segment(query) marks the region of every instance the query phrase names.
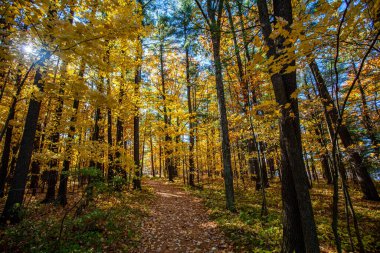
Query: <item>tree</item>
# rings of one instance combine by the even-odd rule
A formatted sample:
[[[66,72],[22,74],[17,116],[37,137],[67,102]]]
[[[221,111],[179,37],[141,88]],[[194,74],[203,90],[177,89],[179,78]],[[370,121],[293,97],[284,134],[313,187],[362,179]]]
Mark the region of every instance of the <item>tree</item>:
[[[220,55],[221,24],[224,4],[223,0],[218,1],[208,0],[206,2],[206,13],[200,2],[196,0],[197,5],[201,11],[211,35],[212,46],[214,62],[215,79],[220,117],[220,125],[222,141],[222,148],[223,162],[224,176],[226,199],[226,205],[227,209],[232,211],[235,210],[234,198],[233,179],[231,164],[231,156],[230,143],[228,133],[228,123],[224,91],[222,69],[222,65]]]
[[[291,62],[284,62],[279,72],[271,72],[271,79],[275,94],[276,100],[281,107],[280,130],[281,162],[282,174],[282,198],[284,211],[283,226],[283,251],[288,252],[319,252],[319,246],[313,212],[308,187],[308,181],[303,160],[300,128],[298,112],[298,102],[292,95],[296,90],[297,87],[295,70],[291,71],[286,69],[295,67],[295,59],[291,58]],[[257,4],[259,12],[259,17],[262,28],[262,32],[265,42],[268,47],[267,58],[275,58],[280,57],[284,50],[292,45],[285,44],[286,37],[280,36],[276,45],[270,36],[272,31],[267,4],[265,0],[259,0]],[[273,3],[274,15],[285,20],[284,29],[289,31],[293,21],[291,1],[285,0],[275,0]]]
[[[186,73],[187,95],[187,104],[189,116],[189,178],[188,176],[189,185],[195,187],[194,178],[195,174],[194,153],[194,146],[195,142],[194,129],[194,121],[192,95],[192,88],[190,68],[190,60],[189,58],[191,42],[189,38],[189,25],[191,21],[191,16],[193,12],[193,7],[190,1],[182,1],[181,11],[183,16],[182,22],[183,26],[185,54]]]
[[[20,206],[22,205],[27,181],[27,177],[33,149],[34,138],[36,134],[39,111],[40,113],[41,101],[37,98],[32,98],[30,101],[25,123],[24,132],[22,136],[18,158],[16,164],[15,170],[5,206],[2,215],[2,220],[6,221],[17,222],[20,220],[19,214]],[[51,52],[46,52],[37,63],[37,68],[34,80],[34,84],[38,89],[39,92],[43,92],[43,79],[46,72],[42,71],[40,66],[44,64],[45,60],[51,56]]]

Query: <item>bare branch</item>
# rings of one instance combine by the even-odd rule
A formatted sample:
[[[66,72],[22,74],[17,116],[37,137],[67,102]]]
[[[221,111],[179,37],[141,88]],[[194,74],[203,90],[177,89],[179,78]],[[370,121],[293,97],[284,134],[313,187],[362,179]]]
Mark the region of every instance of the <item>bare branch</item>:
[[[209,19],[203,9],[199,1],[197,0],[195,0],[196,4],[200,10],[203,16],[209,27],[210,28],[211,28],[211,24]]]

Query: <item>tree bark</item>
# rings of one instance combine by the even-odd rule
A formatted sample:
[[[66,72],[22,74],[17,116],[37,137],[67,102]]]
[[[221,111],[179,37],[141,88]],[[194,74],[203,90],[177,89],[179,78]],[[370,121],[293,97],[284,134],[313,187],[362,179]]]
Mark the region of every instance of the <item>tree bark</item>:
[[[70,156],[71,158],[72,150],[72,144],[76,130],[75,124],[77,119],[77,115],[79,107],[79,99],[78,97],[74,97],[73,108],[75,113],[71,116],[70,121],[70,125],[67,142],[65,158],[63,162],[63,167],[60,176],[58,193],[57,197],[57,201],[64,207],[67,203],[67,193],[68,177],[69,177],[68,173],[70,169],[71,161]],[[85,64],[83,60],[80,67],[79,75],[79,79],[83,80],[85,68]]]
[[[34,139],[36,134],[38,118],[41,105],[41,101],[35,98],[31,98],[28,108],[23,134],[21,140],[18,158],[17,159],[14,175],[11,184],[6,203],[2,215],[2,220],[6,221],[8,220],[13,223],[16,223],[20,221],[19,212],[23,202],[28,173],[32,155]],[[38,66],[34,79],[33,85],[37,87],[40,92],[43,92],[44,85],[43,82],[43,74]],[[50,52],[47,52],[45,56],[39,61],[41,66],[44,60],[50,57]]]
[[[36,159],[34,159],[31,163],[31,176],[30,189],[32,190],[32,194],[34,197],[37,193],[37,191],[39,186],[40,172],[40,162]],[[34,152],[40,152],[42,147],[42,140],[41,135],[42,125],[38,123],[37,128],[36,136],[35,138],[33,148]]]
[[[233,18],[230,6],[228,1],[226,1],[226,7],[234,45],[234,51],[236,58],[238,69],[238,73],[239,83],[242,91],[243,99],[243,103],[242,110],[245,115],[249,118],[252,135],[254,135],[254,131],[251,116],[249,112],[251,105],[249,94],[249,84],[247,78],[244,77],[244,72],[242,60],[240,54],[240,49],[238,44],[237,39]],[[256,174],[256,177],[251,176],[251,180],[256,179],[256,189],[261,189],[261,179],[259,171],[261,168],[258,161],[259,157],[255,157],[258,152],[256,138],[253,136],[247,140],[247,150],[250,157],[249,160],[249,168],[251,175]],[[246,35],[241,7],[241,3],[237,0],[238,7],[238,11],[240,18],[240,26],[242,31],[245,55],[248,62],[250,61],[250,57]],[[257,102],[255,94],[253,94],[253,101]]]
[[[215,78],[220,120],[220,124],[222,143],[222,148],[223,166],[225,187],[226,201],[226,205],[227,209],[231,211],[235,211],[234,191],[233,184],[233,178],[231,162],[231,150],[230,145],[227,114],[224,90],[221,59],[220,52],[221,28],[221,23],[224,1],[220,0],[218,6],[217,5],[213,11],[211,4],[207,4],[209,19],[211,21],[211,25],[210,29],[211,33],[212,46],[214,63]],[[216,18],[216,10],[218,15]],[[208,0],[208,2],[213,2],[210,0]]]
[[[195,168],[194,163],[194,145],[195,141],[194,136],[194,120],[192,104],[191,91],[190,71],[189,50],[189,45],[187,45],[185,49],[186,63],[186,76],[187,90],[187,94],[189,118],[189,172],[189,185],[193,187],[195,186],[194,179]],[[188,41],[187,34],[187,27],[185,24],[184,28],[185,38],[185,43],[189,42]]]
[[[163,43],[161,40],[160,45],[160,61],[161,83],[161,88],[163,104],[164,121],[165,127],[165,145],[166,143],[165,152],[165,171],[167,171],[168,175],[168,180],[172,182],[174,181],[174,167],[172,154],[173,152],[171,145],[172,145],[172,139],[169,133],[168,134],[168,129],[171,124],[171,121],[168,114],[166,94],[165,74],[164,65],[164,52]]]
[[[280,127],[281,164],[282,174],[282,199],[284,212],[283,223],[283,237],[282,252],[319,252],[319,246],[313,212],[308,187],[308,182],[302,155],[302,148],[297,98],[292,100],[291,95],[297,88],[296,79],[296,72],[294,71],[287,74],[275,73],[271,73],[271,79],[275,94],[276,100],[282,108],[281,110]],[[268,47],[267,57],[278,57],[277,52],[284,49],[284,38],[279,38],[276,46],[270,36],[272,32],[266,0],[258,0],[259,17],[265,42]],[[292,23],[292,8],[290,0],[273,0],[274,16],[283,18],[289,23],[285,28],[289,30]],[[289,66],[295,66],[295,60],[291,62],[283,65],[282,72]],[[291,105],[287,110],[285,107],[286,103]],[[295,116],[291,116],[291,111]]]
[[[154,158],[153,142],[153,135],[151,130],[150,132],[150,150],[151,166],[152,176],[155,177],[155,173]]]
[[[338,134],[344,147],[346,148],[349,155],[351,159],[354,164],[354,167],[362,193],[364,194],[364,198],[370,200],[379,201],[380,199],[378,193],[364,161],[363,160],[363,156],[356,150],[351,147],[350,146],[355,144],[347,127],[347,126],[342,124],[339,129]],[[309,66],[317,83],[318,92],[320,97],[322,98],[323,104],[327,112],[327,116],[333,124],[337,122],[338,118],[338,112],[327,89],[324,79],[320,72],[317,64],[313,58],[309,64]]]
[[[133,140],[134,146],[133,144],[134,167],[135,165],[134,172],[133,185],[133,189],[137,190],[141,190],[140,159],[140,143],[139,116],[139,109],[137,105],[136,105],[135,109],[135,113],[133,123],[133,131],[134,135]],[[134,88],[135,96],[139,96],[139,88],[141,81],[141,65],[139,64],[136,70],[135,77],[135,86]],[[142,57],[142,48],[141,41],[139,38],[138,43],[138,52],[137,61],[141,61]]]
[[[58,148],[60,137],[59,126],[61,122],[62,115],[64,102],[63,99],[65,82],[63,80],[66,76],[67,72],[67,68],[68,62],[63,62],[61,73],[61,79],[59,92],[57,100],[58,104],[55,110],[55,114],[53,117],[53,130],[54,132],[50,138],[51,142],[49,150],[57,156],[59,152],[59,146]],[[57,158],[53,158],[49,164],[49,169],[47,174],[48,176],[48,189],[45,198],[41,203],[51,203],[55,201],[55,193],[56,185],[58,181],[58,171],[59,161]]]
[[[6,124],[4,127],[6,127],[5,137],[2,156],[1,160],[0,177],[0,197],[4,197],[4,192],[6,180],[8,173],[8,168],[10,157],[13,132],[13,125]],[[22,85],[21,84],[21,70],[19,65],[17,69],[16,82],[16,93],[12,100],[11,106],[10,106],[7,118],[8,123],[9,122],[13,120],[15,116],[15,112],[17,101],[18,98],[21,92]]]
[[[118,115],[116,122],[116,140],[117,150],[115,153],[116,162],[115,171],[110,172],[114,174],[115,172],[122,175],[126,179],[127,176],[121,165],[122,164],[121,159],[121,154],[120,149],[124,148],[123,143],[123,131],[124,131],[122,119]],[[118,101],[120,106],[122,105],[124,94],[124,87],[122,83],[120,87],[119,97],[119,101]],[[113,175],[110,176],[113,177]]]

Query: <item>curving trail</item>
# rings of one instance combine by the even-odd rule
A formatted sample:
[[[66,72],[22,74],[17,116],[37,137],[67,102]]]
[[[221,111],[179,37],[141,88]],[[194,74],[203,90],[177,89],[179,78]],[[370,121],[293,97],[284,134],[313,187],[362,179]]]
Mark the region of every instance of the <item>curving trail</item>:
[[[146,181],[145,184],[153,188],[156,196],[155,200],[150,205],[150,216],[145,219],[142,224],[142,235],[140,247],[136,252],[166,252],[171,253],[194,252],[226,252],[233,252],[233,248],[224,235],[217,227],[217,224],[209,219],[207,211],[198,198],[193,197],[182,189],[172,184],[160,181]]]

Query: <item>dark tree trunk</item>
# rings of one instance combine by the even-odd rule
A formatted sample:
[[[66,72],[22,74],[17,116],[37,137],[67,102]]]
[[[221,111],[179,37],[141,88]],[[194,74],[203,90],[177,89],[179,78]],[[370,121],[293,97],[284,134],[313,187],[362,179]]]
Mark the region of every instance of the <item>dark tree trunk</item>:
[[[230,6],[228,1],[226,1],[226,7],[234,45],[234,51],[236,58],[238,70],[239,83],[242,91],[243,99],[242,112],[249,118],[252,135],[254,135],[254,131],[251,116],[249,112],[251,104],[250,103],[248,81],[244,76],[244,72],[242,60],[240,54],[240,49],[238,44],[237,39],[235,28],[233,21],[233,17]],[[257,144],[254,136],[247,140],[247,150],[250,157],[249,160],[249,168],[251,175],[256,174],[256,177],[251,176],[252,180],[256,179],[256,189],[261,189],[261,179],[259,171],[260,168],[258,160],[259,158],[254,156],[257,154]],[[244,49],[247,61],[250,62],[250,56],[244,26],[243,16],[241,10],[241,4],[238,0],[238,7],[240,19],[239,19],[243,37]],[[256,101],[256,97],[253,93],[253,100]]]
[[[5,122],[2,130],[0,134],[0,143],[2,140],[2,138],[4,134],[8,134],[12,135],[9,137],[12,137],[13,126],[8,124],[10,123],[9,122],[14,119],[15,115],[15,111],[17,102],[17,100],[21,92],[24,80],[23,83],[21,80],[22,76],[20,66],[20,64],[17,69],[16,82],[16,93],[14,97],[12,99],[11,106],[10,106],[6,121]],[[6,147],[5,144],[3,149],[4,151]],[[6,158],[5,156],[4,159]]]
[[[64,102],[63,99],[65,82],[62,80],[66,78],[67,68],[67,62],[63,62],[61,73],[61,80],[59,93],[58,98],[58,103],[55,111],[54,122],[53,121],[54,127],[53,125],[54,132],[51,137],[50,151],[56,155],[58,155],[59,151],[59,144],[60,136],[59,127],[61,120],[63,109]],[[55,191],[58,177],[59,161],[56,157],[50,161],[48,175],[48,189],[45,198],[41,203],[51,203],[55,201]]]
[[[161,83],[163,106],[164,119],[165,129],[165,144],[168,145],[164,148],[165,150],[165,170],[168,174],[168,180],[172,182],[174,181],[174,167],[172,155],[173,151],[171,147],[167,147],[171,145],[172,139],[170,135],[167,133],[168,129],[168,128],[171,124],[171,121],[168,115],[168,111],[166,103],[167,103],[166,94],[165,74],[164,65],[164,52],[163,43],[161,40],[160,45],[160,65],[161,79]]]
[[[10,157],[13,132],[13,125],[5,124],[6,131],[5,134],[5,139],[4,143],[2,156],[1,160],[0,177],[0,197],[4,197],[4,192],[6,180],[8,173],[8,168]],[[19,67],[18,67],[17,71],[16,82],[16,93],[12,100],[11,106],[10,106],[7,118],[7,122],[14,120],[15,116],[15,111],[18,97],[19,97],[21,90],[22,87],[21,82],[21,71]]]
[[[264,152],[266,147],[265,143],[261,142],[259,142],[260,147],[260,151],[259,153],[261,157],[261,168],[262,184],[263,184],[265,188],[269,187],[268,175],[265,160],[265,152]]]
[[[319,126],[315,128],[315,132],[317,136],[319,136],[318,140],[324,150],[321,156],[321,163],[322,169],[327,181],[327,184],[332,184],[333,182],[332,175],[329,162],[329,154],[327,150],[327,145],[324,140],[321,129],[322,129],[322,124],[319,124]]]
[[[136,106],[135,110],[136,110],[133,122],[133,129],[134,136],[133,141],[133,145],[134,167],[135,165],[134,172],[133,185],[133,189],[141,190],[141,185],[140,164],[140,154],[139,150],[140,146],[139,132],[140,134],[139,125],[139,110],[137,106]],[[141,66],[139,65],[136,70],[135,77],[135,86],[134,91],[136,97],[139,93],[139,87],[141,80]],[[141,52],[138,53],[138,59],[139,61],[142,57],[142,51],[141,45],[142,41],[138,41],[140,45],[138,50],[141,51]]]
[[[192,92],[191,88],[190,75],[189,49],[189,46],[187,45],[185,50],[186,52],[186,72],[187,94],[188,103],[189,121],[189,154],[189,181],[188,181],[190,186],[195,186],[194,181],[195,166],[194,163],[194,146],[195,142],[194,133],[194,120],[192,104],[191,92]],[[188,39],[187,36],[187,27],[185,24],[184,28],[185,38],[185,39],[186,44]]]
[[[294,71],[287,74],[271,73],[271,79],[275,94],[276,100],[282,108],[281,110],[280,127],[281,164],[282,176],[282,197],[284,213],[283,222],[283,239],[282,252],[319,252],[319,246],[313,212],[308,187],[308,182],[302,155],[302,149],[298,107],[298,100],[290,97],[297,88],[296,79],[296,72]],[[284,39],[280,37],[275,45],[273,41],[270,37],[271,31],[271,27],[266,0],[258,0],[259,17],[265,42],[268,47],[267,57],[278,57],[278,52],[284,48]],[[284,18],[288,23],[285,29],[289,30],[292,23],[292,8],[290,0],[273,0],[274,16]],[[295,67],[295,60],[287,64],[283,64],[282,73],[288,66]],[[287,104],[291,104],[288,109],[283,108]],[[289,114],[294,113],[294,118]]]
[[[250,52],[248,46],[249,43],[248,42],[246,30],[243,16],[242,5],[242,0],[236,0],[237,4],[238,10],[240,27],[242,34],[245,55],[247,62],[250,62],[251,58]]]
[[[76,118],[79,106],[79,101],[78,99],[74,99],[73,105],[74,113],[70,120],[71,125],[70,125],[67,143],[65,158],[63,162],[63,167],[60,176],[58,193],[57,197],[57,201],[64,207],[67,203],[67,193],[68,177],[69,177],[68,173],[70,169],[71,161],[70,156],[71,158],[72,152],[72,144],[74,137],[75,132],[76,130],[75,126]]]
[[[151,130],[150,135],[150,152],[151,164],[152,176],[155,177],[155,173],[154,158],[153,143],[153,135]]]
[[[269,158],[268,157],[267,162],[269,169],[270,174],[270,178],[273,179],[275,175],[275,167],[274,160],[273,158]]]
[[[100,131],[99,122],[102,118],[101,110],[99,107],[95,109],[94,122],[94,128],[91,139],[94,142],[99,142],[100,140]],[[100,171],[101,169],[101,164],[98,162],[94,162],[92,159],[89,164],[90,167],[99,169]]]
[[[321,122],[316,125],[314,129],[316,136],[318,136],[318,141],[322,149],[321,153],[320,151],[321,156],[320,158],[323,174],[329,185],[333,183],[332,175],[329,163],[329,153],[327,149],[327,144],[324,138],[323,133],[323,123]],[[308,100],[312,101],[312,99],[309,93],[307,95]],[[313,114],[312,113],[312,117],[317,117],[317,115]]]
[[[111,171],[111,178],[113,177],[115,173],[122,175],[126,180],[127,175],[126,171],[122,168],[121,154],[120,149],[124,148],[123,141],[123,133],[124,129],[123,126],[123,122],[120,117],[121,116],[117,116],[116,125],[116,142],[117,148],[115,154],[116,161],[115,167],[115,171]],[[118,102],[120,106],[122,105],[124,94],[124,84],[120,84],[119,98]],[[124,82],[124,77],[123,80]]]
[[[32,155],[34,139],[36,134],[38,118],[42,102],[33,98],[30,101],[25,122],[24,131],[21,140],[20,147],[13,178],[10,188],[5,206],[2,215],[2,220],[6,221],[8,220],[15,224],[20,221],[19,213],[20,207],[23,203],[24,194]],[[43,75],[38,67],[34,79],[34,86],[38,87],[39,91],[43,92]],[[48,58],[51,54],[47,53],[44,58]]]
[[[107,129],[108,159],[108,163],[107,178],[108,180],[112,179],[113,175],[114,167],[114,156],[112,146],[113,148],[112,129],[112,113],[111,109],[107,106]],[[107,73],[106,76],[106,82],[107,96],[110,97],[111,95],[111,81],[109,73]],[[109,41],[107,41],[107,48],[105,58],[107,65],[110,65],[110,48]]]
[[[330,168],[329,160],[328,155],[324,154],[321,158],[321,164],[324,175],[326,177],[327,183],[328,184],[332,184],[332,176]]]
[[[174,171],[173,175],[174,177],[178,177],[178,170],[180,163],[180,156],[178,155],[179,151],[179,146],[181,139],[181,135],[177,132],[175,136],[175,144],[176,142],[175,148],[174,167]],[[180,124],[179,117],[177,117],[176,121],[177,125],[177,129],[180,129]]]
[[[140,164],[141,162],[140,171],[140,175],[143,175],[144,162],[145,160],[144,161],[145,151],[145,140],[146,134],[145,130],[147,129],[144,129],[142,144],[142,149],[140,161],[141,161]]]
[[[311,167],[313,179],[314,180],[318,181],[318,177],[316,169],[315,164],[314,158],[312,153],[310,153]]]
[[[4,197],[4,192],[6,180],[8,173],[8,167],[10,158],[11,150],[12,134],[13,130],[13,126],[8,126],[7,130],[6,131],[3,149],[1,161],[0,176],[0,198]],[[11,120],[13,120],[14,116],[14,109],[13,112],[11,116]]]
[[[71,162],[72,148],[72,144],[75,132],[76,132],[75,124],[77,119],[77,115],[79,107],[79,101],[77,97],[75,97],[74,100],[73,104],[74,114],[71,116],[70,121],[70,125],[67,142],[65,158],[63,162],[63,166],[60,177],[59,183],[59,187],[58,191],[57,200],[60,204],[60,205],[65,206],[67,203],[67,193],[68,177],[69,177],[68,173],[70,169]],[[79,76],[79,77],[82,81],[83,79],[85,68],[85,64],[83,60],[80,67]]]
[[[228,129],[228,123],[224,90],[222,71],[222,66],[220,54],[221,24],[223,5],[223,0],[221,0],[214,10],[209,9],[208,12],[211,23],[211,28],[210,26],[214,60],[215,76],[216,86],[220,120],[220,125],[222,141],[222,148],[223,166],[225,187],[226,201],[226,205],[227,209],[233,211],[235,210],[233,180],[231,161],[231,153],[229,136]],[[218,17],[213,16],[212,13],[215,15],[216,10],[218,13]],[[207,8],[212,8],[210,4]]]
[[[162,175],[162,147],[160,143],[159,145],[159,176],[161,179]]]
[[[40,172],[40,164],[38,160],[36,158],[31,164],[31,176],[30,189],[32,190],[32,194],[34,197],[37,193],[38,188],[39,184]],[[37,129],[36,136],[34,142],[34,148],[33,146],[34,152],[40,152],[41,150],[42,144],[41,135],[40,131],[42,130],[42,125],[40,124],[37,125]]]
[[[354,143],[348,129],[346,125],[341,125],[338,134],[341,140],[343,145],[347,150],[351,159],[354,164],[354,168],[357,175],[359,184],[362,192],[367,200],[372,200],[379,201],[380,199],[375,186],[368,172],[366,164],[364,163],[362,155],[355,149],[349,148]],[[320,72],[317,64],[315,60],[311,60],[309,64],[310,68],[317,83],[317,87],[319,92],[319,96],[322,98],[323,104],[325,108],[332,108],[327,111],[327,115],[332,123],[336,123],[338,119],[338,112],[327,89],[325,82]]]
[[[112,114],[111,109],[107,108],[107,133],[108,151],[108,168],[107,175],[108,179],[112,179],[112,177],[114,169],[114,157],[112,149],[113,144],[112,135]],[[110,91],[109,94],[110,96]]]
[[[58,181],[58,171],[56,170],[48,170],[47,172],[46,170],[47,182],[47,190],[45,198],[42,202],[43,203],[51,203],[55,201],[55,197],[56,185]]]

